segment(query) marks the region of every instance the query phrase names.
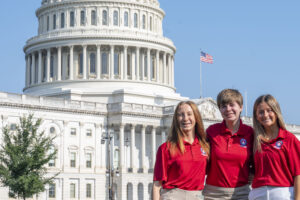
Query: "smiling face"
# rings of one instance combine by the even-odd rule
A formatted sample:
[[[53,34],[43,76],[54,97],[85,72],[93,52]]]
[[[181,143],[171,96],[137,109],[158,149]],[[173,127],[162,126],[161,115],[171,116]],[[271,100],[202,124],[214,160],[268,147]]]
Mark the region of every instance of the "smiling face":
[[[186,104],[182,104],[178,109],[177,114],[176,112],[177,120],[178,124],[180,128],[183,132],[187,134],[192,133],[195,131],[195,126],[196,122],[195,118],[194,113],[190,105]]]
[[[240,115],[240,114],[242,111],[242,106],[241,106],[235,101],[231,102],[225,104],[222,104],[220,107],[220,111],[222,116],[226,123],[235,124],[238,122]]]
[[[267,103],[263,102],[259,103],[256,110],[256,118],[259,123],[266,129],[268,129],[272,128],[277,127],[277,117],[275,113],[272,109]]]

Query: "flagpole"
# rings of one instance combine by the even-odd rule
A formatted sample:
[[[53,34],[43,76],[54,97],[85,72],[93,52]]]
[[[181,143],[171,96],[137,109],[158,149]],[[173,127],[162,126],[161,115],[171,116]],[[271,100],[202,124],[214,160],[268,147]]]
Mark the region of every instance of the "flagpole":
[[[203,96],[202,83],[202,65],[201,56],[201,52],[202,52],[200,48],[200,98],[204,97]]]

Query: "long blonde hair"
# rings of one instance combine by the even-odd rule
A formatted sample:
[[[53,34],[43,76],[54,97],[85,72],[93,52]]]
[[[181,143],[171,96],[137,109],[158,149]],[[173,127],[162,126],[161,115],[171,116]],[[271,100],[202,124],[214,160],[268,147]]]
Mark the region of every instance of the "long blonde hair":
[[[275,114],[277,118],[277,126],[282,129],[285,130],[286,130],[285,124],[282,116],[280,107],[278,103],[275,98],[271,95],[270,94],[266,94],[261,96],[256,99],[253,109],[253,126],[255,135],[254,138],[254,145],[253,150],[255,154],[256,151],[261,152],[261,140],[264,136],[265,138],[266,133],[264,128],[259,122],[256,115],[257,109],[260,103],[266,103],[272,110]]]
[[[197,106],[194,102],[190,101],[181,101],[177,106],[174,113],[171,128],[168,136],[167,141],[171,155],[174,155],[178,153],[184,154],[185,150],[183,139],[183,135],[184,135],[180,127],[179,123],[177,119],[177,113],[180,107],[181,106],[185,104],[189,105],[192,108],[195,119],[195,137],[197,137],[201,146],[208,156],[210,147],[208,141],[207,143],[206,135],[203,124],[202,118]]]

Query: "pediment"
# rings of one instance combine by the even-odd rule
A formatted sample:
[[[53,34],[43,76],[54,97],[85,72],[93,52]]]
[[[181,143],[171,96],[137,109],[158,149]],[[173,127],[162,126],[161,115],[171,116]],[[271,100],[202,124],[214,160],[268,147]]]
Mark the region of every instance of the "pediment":
[[[206,98],[204,99],[199,99],[194,102],[197,104],[197,105],[203,119],[218,120],[222,120],[222,117],[216,102],[211,98]]]

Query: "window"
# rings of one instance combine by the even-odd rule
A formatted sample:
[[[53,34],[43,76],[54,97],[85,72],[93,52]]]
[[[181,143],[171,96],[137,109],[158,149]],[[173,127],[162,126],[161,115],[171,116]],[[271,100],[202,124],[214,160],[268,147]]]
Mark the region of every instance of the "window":
[[[101,69],[102,74],[108,74],[108,62],[107,53],[102,53],[101,64],[102,64]]]
[[[51,159],[50,161],[49,159],[48,166],[51,167],[55,167],[55,159]],[[51,146],[49,150],[49,154],[50,154],[54,153],[55,149],[54,146]]]
[[[53,17],[53,30],[57,29],[56,28],[56,14],[54,14]]]
[[[71,183],[70,186],[70,198],[75,198],[76,196],[76,184],[75,183]]]
[[[120,73],[120,54],[118,53],[114,53],[114,73],[115,75],[119,75]]]
[[[139,183],[138,186],[138,200],[143,200],[144,198],[144,187],[142,183]]]
[[[142,21],[143,25],[142,23],[142,28],[145,29],[146,27],[146,16],[144,14],[142,17]]]
[[[151,71],[151,79],[154,79],[155,77],[155,69],[156,61],[155,63],[156,59],[154,55],[151,55],[150,63],[151,69],[150,67]]]
[[[78,74],[81,75],[83,74],[83,55],[81,52],[78,57],[79,61],[78,60],[79,65],[78,70]]]
[[[13,131],[17,129],[17,125],[15,123],[11,123],[13,124],[10,124],[10,130]]]
[[[124,26],[128,27],[129,23],[128,22],[128,12],[126,12],[128,11],[124,12]]]
[[[92,130],[91,129],[87,129],[86,132],[86,136],[92,136]]]
[[[119,19],[118,15],[118,11],[114,11],[113,14],[113,22],[114,26],[118,26],[119,25],[119,21],[118,17]]]
[[[65,24],[65,14],[63,13],[61,13],[61,19],[60,23],[61,21],[60,27],[63,28],[64,28]]]
[[[102,12],[102,25],[108,25],[108,18],[107,20],[108,16],[107,18],[107,12],[108,11],[104,10]]]
[[[71,152],[70,157],[70,167],[74,167],[72,168],[76,167],[76,153],[75,152]]]
[[[144,57],[144,77],[147,77],[148,73],[147,74],[148,70],[147,71],[148,68],[148,64],[147,59],[148,61],[148,57],[146,54]]]
[[[90,56],[90,72],[91,74],[95,74],[96,70],[96,57],[95,53],[91,53]]]
[[[49,130],[49,131],[51,134],[55,133],[55,127],[51,127]]]
[[[49,16],[47,16],[47,24],[46,22],[47,27],[47,31],[49,31],[49,19],[50,21]]]
[[[85,11],[81,11],[80,14],[80,25],[83,26],[85,25]]]
[[[92,10],[91,15],[91,25],[96,25],[96,11],[94,10]]]
[[[43,73],[43,83],[45,81],[46,77],[46,71],[47,63],[46,56],[43,55],[43,71],[42,69]]]
[[[76,128],[71,128],[70,134],[75,136],[76,134]]]
[[[52,55],[50,58],[50,77],[53,78],[54,76],[54,58]]]
[[[154,30],[153,29],[153,25],[152,22],[153,24],[152,20],[153,22],[151,15],[150,17],[150,31]]]
[[[48,194],[49,198],[55,198],[56,197],[55,193],[56,195],[56,185],[54,184],[49,184],[49,196]]]
[[[131,59],[130,54],[127,54],[127,75],[130,76],[131,74]]]
[[[87,153],[86,156],[86,168],[91,168],[92,162],[92,154],[91,153]]]
[[[70,14],[70,27],[74,27],[75,22],[74,24],[75,21],[74,18],[74,11],[71,11]]]
[[[137,28],[138,28],[138,17],[137,13],[134,13],[134,27]]]
[[[86,198],[91,198],[92,196],[92,186],[89,182],[87,185],[86,183]]]
[[[67,72],[66,73],[69,78],[70,74],[70,54],[68,54],[67,59]]]

